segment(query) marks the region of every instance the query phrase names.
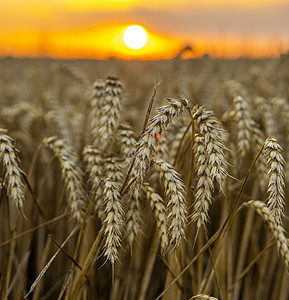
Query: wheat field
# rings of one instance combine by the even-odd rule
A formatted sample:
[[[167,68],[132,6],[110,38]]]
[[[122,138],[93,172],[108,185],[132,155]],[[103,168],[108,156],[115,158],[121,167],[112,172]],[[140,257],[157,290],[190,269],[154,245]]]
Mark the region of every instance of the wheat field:
[[[183,60],[179,57],[162,61],[120,61],[112,59],[106,61],[84,60],[16,59],[8,58],[0,60],[0,147],[1,169],[0,299],[139,299],[229,299],[276,299],[285,300],[289,298],[289,262],[287,190],[289,175],[289,103],[289,55],[282,55],[278,58],[252,60],[244,58],[233,60],[204,58]]]

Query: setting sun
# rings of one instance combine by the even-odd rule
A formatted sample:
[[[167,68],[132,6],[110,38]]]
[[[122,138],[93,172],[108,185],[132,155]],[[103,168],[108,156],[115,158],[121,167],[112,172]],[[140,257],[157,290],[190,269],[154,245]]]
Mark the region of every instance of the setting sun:
[[[144,28],[138,25],[130,25],[125,31],[123,37],[124,42],[129,48],[134,49],[139,49],[145,46],[147,42],[148,39],[147,34]]]

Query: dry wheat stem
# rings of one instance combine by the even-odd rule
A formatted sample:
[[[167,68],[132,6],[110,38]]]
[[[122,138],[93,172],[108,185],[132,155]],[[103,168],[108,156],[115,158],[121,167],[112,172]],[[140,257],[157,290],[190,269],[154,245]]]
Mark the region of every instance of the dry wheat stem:
[[[58,249],[55,253],[47,263],[40,273],[39,274],[31,286],[28,293],[26,294],[24,298],[27,298],[33,291],[36,287],[39,282],[42,278],[58,254],[61,250],[60,249],[64,247],[64,246],[69,240],[76,232],[77,231],[77,227],[75,227],[69,235],[61,245],[61,248],[58,248]]]
[[[41,228],[46,226],[59,220],[67,216],[67,213],[65,213],[50,220],[32,228],[23,232],[4,242],[0,243],[0,247],[1,247],[10,243],[17,240],[18,239]]]
[[[171,138],[173,139],[172,146],[171,155],[174,159],[173,161],[173,165],[175,166],[178,160],[181,149],[181,147],[189,130],[191,126],[192,122],[191,122],[186,126],[182,126],[178,131],[177,135],[175,137],[175,133],[172,133],[173,137]]]
[[[224,242],[225,236],[228,229],[231,225],[234,218],[235,217],[238,210],[238,205],[244,190],[250,174],[258,159],[263,151],[264,145],[263,145],[255,157],[248,170],[245,177],[244,178],[236,199],[233,204],[227,217],[220,228],[211,238],[207,243],[206,246],[212,239],[213,241],[217,240],[217,242],[214,246],[212,253],[212,259],[216,260],[217,256],[220,252],[222,246]],[[208,273],[208,276],[205,277],[205,281],[202,290],[204,289],[208,282],[209,276],[213,269],[213,265],[211,265],[211,268]],[[187,269],[185,268],[180,274],[179,276]],[[218,248],[218,244],[220,244],[219,249]]]
[[[224,298],[225,299],[227,295],[231,293],[234,289],[235,287],[240,281],[250,270],[253,266],[258,260],[261,256],[262,256],[275,245],[275,241],[274,243],[272,243],[264,249],[259,253],[256,256],[248,265],[242,272],[235,281],[227,290],[225,295]]]
[[[74,300],[78,299],[78,295],[80,290],[83,283],[83,279],[86,275],[90,267],[95,254],[97,253],[98,247],[99,246],[101,246],[100,242],[104,232],[104,226],[102,226],[96,237],[84,262],[82,268],[82,270],[75,284],[75,286],[71,294],[71,297],[68,299]]]
[[[149,120],[150,114],[152,109],[156,94],[157,90],[161,83],[161,78],[158,78],[158,80],[156,84],[155,82],[154,90],[150,100],[146,115],[143,127],[142,132],[143,133],[147,126]]]
[[[78,256],[81,244],[83,233],[87,218],[92,204],[95,199],[99,189],[102,182],[102,180],[100,180],[93,193],[88,204],[83,218],[81,226],[79,231],[77,240],[74,252],[74,259],[76,260]]]

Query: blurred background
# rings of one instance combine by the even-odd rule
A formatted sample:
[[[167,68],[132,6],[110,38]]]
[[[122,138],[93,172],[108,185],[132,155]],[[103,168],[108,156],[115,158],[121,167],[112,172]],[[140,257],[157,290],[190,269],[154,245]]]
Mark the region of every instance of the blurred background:
[[[233,58],[242,56],[255,57],[277,56],[289,50],[289,0],[283,0],[152,0],[141,1],[135,0],[23,0],[0,0],[0,56],[28,57],[87,58],[105,59],[109,58],[132,59],[165,59],[175,57],[182,49],[186,48],[184,55],[188,57],[198,57],[206,55]],[[141,25],[146,35],[140,42],[141,47],[132,44],[142,36],[141,32],[130,33],[128,39],[132,40],[131,44],[123,39],[126,29],[132,25]]]

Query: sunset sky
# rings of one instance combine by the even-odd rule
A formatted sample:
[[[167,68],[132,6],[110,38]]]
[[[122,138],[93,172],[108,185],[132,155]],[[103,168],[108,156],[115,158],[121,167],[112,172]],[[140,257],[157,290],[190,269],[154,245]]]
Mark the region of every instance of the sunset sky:
[[[113,57],[125,59],[150,59],[169,58],[174,56],[185,46],[190,45],[194,51],[190,55],[197,57],[206,53],[218,57],[223,56],[227,57],[250,56],[254,57],[278,55],[289,50],[289,0],[190,0],[148,0],[144,1],[132,0],[108,0],[104,1],[92,0],[0,0],[0,55],[31,56],[74,57],[105,58]],[[128,48],[123,41],[123,33],[130,24],[137,24],[142,26],[147,30],[148,42],[143,48],[136,50]]]

